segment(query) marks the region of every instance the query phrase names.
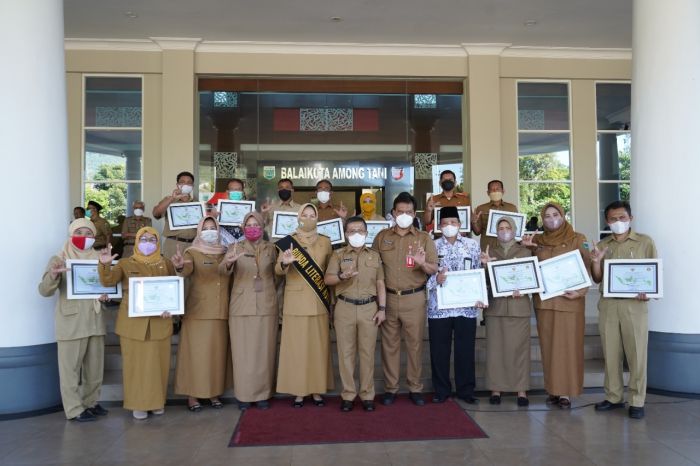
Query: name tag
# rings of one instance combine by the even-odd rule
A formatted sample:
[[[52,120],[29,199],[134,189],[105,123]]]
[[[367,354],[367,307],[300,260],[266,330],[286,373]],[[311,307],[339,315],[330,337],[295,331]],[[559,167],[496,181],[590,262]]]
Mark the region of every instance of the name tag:
[[[203,265],[214,265],[214,262],[211,262],[205,261],[204,260]]]
[[[248,257],[253,258],[256,256],[253,254],[246,253],[245,252],[244,257]]]
[[[393,244],[393,240],[384,239],[383,241],[384,243],[389,245]]]
[[[342,259],[342,262],[353,262],[353,259],[351,258],[346,258]]]

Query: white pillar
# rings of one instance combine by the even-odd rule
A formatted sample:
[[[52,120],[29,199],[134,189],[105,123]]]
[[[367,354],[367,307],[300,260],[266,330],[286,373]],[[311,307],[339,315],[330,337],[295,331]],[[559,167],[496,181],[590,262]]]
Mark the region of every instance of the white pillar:
[[[0,243],[0,256],[3,261],[3,271],[0,283],[0,320],[0,359],[11,352],[16,359],[21,348],[53,348],[53,366],[55,362],[53,311],[56,299],[45,299],[38,294],[37,287],[49,257],[59,251],[67,236],[67,228],[71,213],[68,195],[68,170],[63,19],[63,5],[61,0],[0,1],[0,41],[3,45],[0,79],[0,112],[2,123],[0,127],[1,154],[4,173],[2,185],[3,197],[8,203],[0,221],[3,237]],[[14,378],[1,376],[3,386],[0,390],[0,413],[30,411],[41,407],[23,404],[22,393],[4,393]],[[16,386],[16,390],[23,390],[27,396],[42,397],[30,387]],[[45,383],[48,369],[38,375]],[[14,401],[2,399],[18,395]],[[0,364],[0,371],[8,367]],[[17,383],[24,383],[21,375]]]
[[[700,177],[700,159],[697,139],[700,132],[700,10],[700,0],[635,0],[633,18],[632,141],[632,206],[635,219],[633,227],[652,236],[664,261],[664,299],[650,303],[649,325],[650,329],[649,387],[669,390],[700,393],[700,377],[697,373],[700,343],[700,315],[697,296],[698,281],[694,271],[699,256],[694,248],[700,229],[700,217],[693,211],[697,202]],[[667,386],[663,378],[677,379]],[[694,361],[687,359],[694,350]],[[684,358],[676,357],[681,353],[685,353]],[[659,372],[664,365],[667,371]],[[676,350],[668,349],[675,344]]]

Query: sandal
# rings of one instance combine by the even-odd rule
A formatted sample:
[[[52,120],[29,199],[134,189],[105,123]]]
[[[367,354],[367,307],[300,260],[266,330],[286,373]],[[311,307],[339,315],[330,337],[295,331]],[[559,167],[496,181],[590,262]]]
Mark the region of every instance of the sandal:
[[[223,408],[224,405],[223,404],[220,400],[216,399],[218,400],[211,400],[211,407],[215,409],[219,409]]]
[[[325,402],[322,397],[319,399],[313,398],[313,402],[316,407],[323,407],[325,406]]]
[[[304,401],[303,399],[299,401],[295,400],[293,400],[292,405],[295,408],[302,408],[304,405]]]
[[[195,405],[188,405],[188,410],[192,412],[200,412],[202,408],[200,404],[198,403],[193,404]]]
[[[546,404],[549,405],[559,404],[560,398],[559,396],[551,395],[549,395],[546,400]]]
[[[571,403],[570,399],[561,397],[558,403],[559,407],[563,409],[570,409],[571,407]]]

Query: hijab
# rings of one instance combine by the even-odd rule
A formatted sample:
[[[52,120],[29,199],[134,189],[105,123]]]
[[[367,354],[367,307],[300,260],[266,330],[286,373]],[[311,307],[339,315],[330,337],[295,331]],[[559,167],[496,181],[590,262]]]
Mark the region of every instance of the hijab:
[[[162,260],[160,241],[160,236],[155,228],[146,226],[139,229],[136,234],[135,241],[135,245],[132,258],[138,262],[151,265],[156,264]],[[156,237],[156,250],[151,254],[147,256],[142,254],[138,246],[141,238],[145,233],[150,233]]]
[[[99,255],[97,251],[92,248],[86,250],[82,250],[76,247],[72,242],[71,238],[79,228],[89,228],[95,237],[96,233],[96,229],[93,222],[86,218],[79,218],[70,223],[68,231],[69,237],[65,243],[63,249],[57,254],[65,260],[69,259],[88,260],[98,259]]]
[[[203,217],[199,222],[197,228],[196,236],[192,242],[192,246],[186,249],[186,251],[192,249],[200,252],[204,254],[214,255],[223,254],[226,252],[226,247],[221,242],[221,229],[217,220],[212,217]],[[209,220],[213,221],[216,227],[218,234],[218,238],[216,243],[212,244],[205,242],[201,237],[204,223]]]
[[[251,217],[255,219],[260,227],[260,228],[264,230],[265,224],[264,219],[261,213],[258,212],[254,210],[245,215],[245,216],[241,225],[241,227],[242,231],[245,227],[247,222]],[[258,245],[263,238],[264,237],[261,237],[259,241],[258,239]]]
[[[506,242],[501,242],[499,238],[499,244],[504,250],[506,255],[511,247],[516,243],[515,237],[516,231],[517,233],[516,226],[514,221],[511,217],[505,216],[499,219],[496,226],[498,227],[502,222],[507,222],[510,226],[514,235],[510,241]]]
[[[555,208],[560,214],[562,218],[562,223],[558,229],[554,230],[548,230],[546,227],[543,234],[535,235],[534,242],[539,245],[552,247],[561,245],[569,242],[576,237],[576,233],[570,223],[566,220],[564,210],[560,205],[553,202],[549,202],[541,209],[541,218],[544,220],[546,210],[551,207]]]
[[[365,192],[360,196],[360,200],[362,216],[365,220],[372,220],[376,212],[376,197],[374,193],[370,192]],[[372,202],[366,202],[370,200]]]
[[[298,227],[294,234],[304,242],[308,244],[312,244],[316,241],[318,237],[317,228],[315,228],[311,231],[307,232]],[[314,211],[318,221],[318,210],[316,206],[311,203],[306,203],[301,206],[298,212],[298,222],[302,223],[301,222],[301,214],[307,207],[311,207]]]

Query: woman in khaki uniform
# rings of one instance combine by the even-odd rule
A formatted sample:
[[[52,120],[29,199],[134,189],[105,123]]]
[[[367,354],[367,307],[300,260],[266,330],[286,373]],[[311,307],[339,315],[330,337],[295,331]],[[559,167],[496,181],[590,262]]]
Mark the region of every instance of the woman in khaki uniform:
[[[264,231],[264,221],[262,215],[256,212],[251,212],[244,218],[243,229],[245,240],[230,246],[222,266],[226,272],[233,275],[230,303],[228,310],[230,341],[233,364],[234,390],[240,410],[246,410],[254,401],[259,409],[269,409],[268,399],[272,397],[274,390],[274,369],[277,349],[278,313],[274,270],[277,257],[277,250],[273,244],[262,239]]]
[[[330,355],[329,321],[328,310],[292,264],[295,260],[290,249],[279,255],[274,272],[279,275],[286,275],[280,357],[278,372],[277,391],[297,395],[292,406],[302,408],[304,396],[312,394],[315,406],[325,406],[321,394],[334,387]],[[293,237],[306,251],[318,265],[323,275],[332,253],[330,241],[327,237],[318,235],[316,227],[318,217],[316,207],[308,203],[301,206],[299,213],[299,226]]]
[[[484,312],[486,323],[486,385],[491,391],[490,404],[501,404],[501,392],[517,392],[517,406],[528,406],[527,392],[530,380],[530,319],[532,311],[530,297],[515,291],[512,296],[495,298],[489,295],[489,307]],[[497,224],[498,243],[492,250],[489,245],[482,255],[482,264],[492,261],[496,261],[527,257],[533,255],[529,249],[518,244],[515,240],[516,224],[510,217],[503,217]]]
[[[66,269],[65,261],[69,259],[95,260],[99,257],[93,247],[96,230],[94,225],[89,219],[79,218],[69,225],[69,237],[61,251],[50,259],[38,288],[41,295],[45,297],[53,296],[58,289],[59,297],[56,303],[55,323],[61,396],[66,418],[80,422],[95,420],[97,415],[106,415],[108,411],[97,404],[103,377],[105,321],[101,308],[101,302],[107,299],[106,295],[101,296],[99,300],[93,299],[68,300],[65,275]]]
[[[98,269],[101,283],[106,286],[112,286],[121,281],[123,293],[122,301],[117,315],[115,333],[120,336],[122,363],[124,399],[123,408],[133,411],[134,419],[146,419],[150,410],[156,416],[164,413],[170,367],[171,351],[172,320],[169,313],[165,312],[159,317],[128,317],[129,289],[129,277],[175,276],[175,270],[171,261],[160,254],[160,239],[156,230],[151,227],[143,227],[136,233],[134,255],[119,261],[113,268],[111,263],[117,256],[111,254],[111,244],[101,251]]]
[[[585,313],[585,298],[588,288],[575,291],[567,291],[566,294],[543,301],[536,295],[534,300],[543,366],[545,387],[549,395],[547,404],[557,404],[562,408],[567,409],[571,407],[570,397],[580,395],[583,388]],[[590,272],[590,256],[585,247],[586,240],[585,236],[574,231],[571,225],[564,218],[565,213],[561,206],[550,202],[543,207],[541,214],[544,226],[544,234],[524,237],[522,244],[533,249],[540,261],[552,258],[571,251],[579,250],[586,267]]]
[[[209,399],[213,408],[223,407],[219,397],[231,383],[227,383],[229,346],[228,325],[228,313],[230,278],[220,267],[226,250],[222,244],[218,223],[213,217],[205,217],[198,224],[196,237],[192,245],[181,255],[179,245],[171,259],[179,276],[190,278],[177,354],[177,362],[175,378],[175,394],[188,395],[188,409],[193,412],[199,412],[201,408],[198,398]]]

